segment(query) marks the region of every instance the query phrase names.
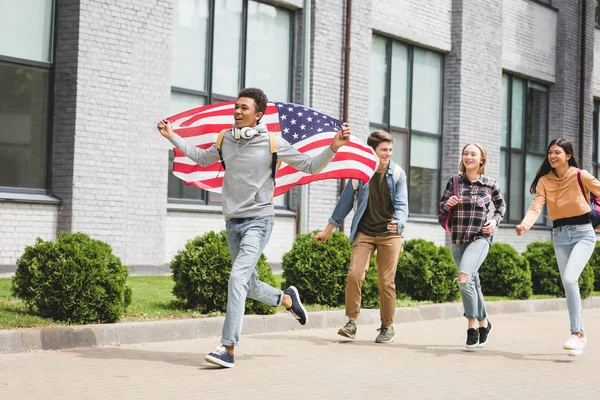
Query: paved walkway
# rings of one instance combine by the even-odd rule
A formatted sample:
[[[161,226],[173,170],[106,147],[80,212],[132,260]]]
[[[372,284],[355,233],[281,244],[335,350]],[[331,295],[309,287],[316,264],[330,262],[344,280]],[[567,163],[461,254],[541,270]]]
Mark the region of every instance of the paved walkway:
[[[292,331],[281,333],[243,336],[234,369],[219,370],[203,362],[203,355],[217,346],[218,338],[50,352],[40,352],[0,355],[0,399],[246,399],[435,399],[600,399],[600,308],[583,310],[590,342],[581,357],[568,357],[561,347],[568,335],[568,316],[566,310],[528,314],[493,315],[494,328],[487,348],[471,352],[464,350],[466,320],[459,318],[395,324],[398,339],[391,345],[374,344],[376,325],[359,326],[357,341],[350,342],[337,335],[335,329]]]

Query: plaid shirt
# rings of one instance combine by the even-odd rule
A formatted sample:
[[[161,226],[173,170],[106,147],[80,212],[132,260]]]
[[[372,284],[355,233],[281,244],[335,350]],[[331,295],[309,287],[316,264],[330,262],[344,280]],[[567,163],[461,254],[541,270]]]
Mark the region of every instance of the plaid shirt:
[[[474,182],[470,182],[464,174],[460,174],[458,195],[460,202],[452,209],[451,220],[452,243],[456,245],[461,245],[469,243],[478,238],[485,238],[491,243],[493,234],[489,235],[485,235],[481,231],[485,223],[487,222],[491,204],[493,203],[495,209],[492,219],[496,220],[498,225],[503,218],[506,208],[505,202],[501,194],[498,183],[492,178],[482,175],[478,181]],[[446,206],[447,200],[454,194],[452,177],[450,178],[442,195],[438,212],[438,215],[446,213],[450,208]]]

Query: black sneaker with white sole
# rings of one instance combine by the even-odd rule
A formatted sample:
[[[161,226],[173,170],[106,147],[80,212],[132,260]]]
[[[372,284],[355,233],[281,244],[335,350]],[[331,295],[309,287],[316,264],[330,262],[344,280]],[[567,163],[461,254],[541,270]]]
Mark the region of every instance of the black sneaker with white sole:
[[[290,296],[292,300],[292,307],[285,310],[289,313],[302,325],[306,324],[308,320],[308,315],[305,308],[303,306],[300,299],[299,294],[297,290],[294,286],[291,286],[285,290],[284,289],[284,293]]]
[[[493,328],[493,326],[489,320],[487,322],[488,327],[479,327],[479,342],[478,347],[485,347],[488,341],[489,335]]]
[[[466,348],[469,349],[473,349],[477,347],[479,343],[479,330],[474,328],[469,328],[467,331],[467,335]]]

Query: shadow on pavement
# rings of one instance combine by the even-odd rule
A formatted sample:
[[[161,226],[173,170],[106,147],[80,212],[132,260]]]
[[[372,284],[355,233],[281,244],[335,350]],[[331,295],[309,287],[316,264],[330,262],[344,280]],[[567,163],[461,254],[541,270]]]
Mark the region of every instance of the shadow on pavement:
[[[276,335],[269,334],[252,336],[256,339],[272,340],[274,339],[287,340],[297,340],[306,341],[319,346],[337,344],[347,346],[372,346],[380,348],[397,348],[411,350],[420,353],[432,354],[436,357],[441,357],[455,355],[469,357],[490,357],[497,356],[519,361],[530,361],[560,363],[570,363],[575,361],[573,357],[569,357],[566,353],[562,356],[552,353],[515,353],[493,349],[493,344],[489,347],[472,350],[467,350],[464,346],[444,345],[418,345],[401,343],[397,340],[390,344],[383,344],[375,343],[374,340],[353,340],[335,339],[304,335]]]
[[[130,349],[114,347],[108,348],[79,349],[64,351],[66,353],[78,354],[81,358],[98,359],[117,359],[130,360],[151,361],[167,363],[182,366],[198,367],[202,369],[210,370],[219,368],[206,363],[204,359],[205,354],[201,353],[163,352],[164,351],[146,350]],[[262,358],[279,358],[282,356],[276,355],[240,355],[236,357],[236,361],[241,360],[245,361]]]

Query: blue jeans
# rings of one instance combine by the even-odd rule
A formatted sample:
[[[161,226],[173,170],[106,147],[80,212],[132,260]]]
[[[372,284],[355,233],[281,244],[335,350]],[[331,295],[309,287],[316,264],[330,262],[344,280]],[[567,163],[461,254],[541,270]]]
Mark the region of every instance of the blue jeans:
[[[581,301],[578,280],[584,268],[594,251],[596,238],[594,230],[590,224],[582,224],[580,225],[569,225],[558,227],[553,229],[553,240],[555,252],[562,281],[566,296],[566,300],[569,313],[571,332],[578,333],[584,333],[581,306]]]
[[[229,250],[232,261],[232,268],[228,284],[227,310],[222,333],[221,344],[228,346],[235,346],[239,345],[245,307],[245,302],[247,297],[254,299],[275,307],[281,304],[283,292],[259,280],[257,267],[257,263],[270,237],[274,222],[274,216],[245,218],[234,218],[226,221],[226,230]]]
[[[458,275],[462,273],[467,275],[466,282],[458,282],[459,287],[464,308],[464,316],[468,319],[482,321],[487,318],[487,313],[479,279],[478,271],[489,251],[490,247],[488,240],[481,238],[469,243],[458,246],[452,243],[452,252],[455,263],[458,269]]]

